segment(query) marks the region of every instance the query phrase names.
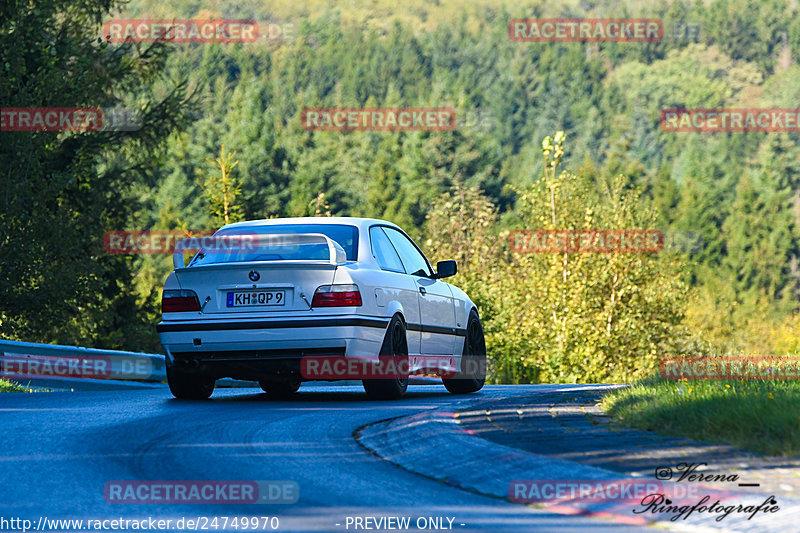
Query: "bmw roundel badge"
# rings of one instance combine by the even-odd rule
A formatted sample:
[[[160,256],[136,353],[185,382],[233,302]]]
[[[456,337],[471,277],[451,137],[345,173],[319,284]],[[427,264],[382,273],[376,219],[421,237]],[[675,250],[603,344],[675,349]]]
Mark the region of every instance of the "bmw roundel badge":
[[[260,278],[260,277],[259,273],[254,270],[251,270],[249,274],[249,279],[254,282],[258,281]]]

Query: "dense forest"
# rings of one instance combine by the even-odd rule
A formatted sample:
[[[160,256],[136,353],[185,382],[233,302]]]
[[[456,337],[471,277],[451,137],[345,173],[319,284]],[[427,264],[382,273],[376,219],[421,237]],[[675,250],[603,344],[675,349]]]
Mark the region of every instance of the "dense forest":
[[[159,319],[160,288],[171,267],[171,257],[105,255],[101,242],[105,231],[132,229],[209,230],[221,225],[203,182],[223,148],[238,161],[231,174],[240,186],[234,216],[245,219],[323,214],[384,218],[403,226],[435,261],[454,257],[463,265],[454,282],[468,288],[481,306],[496,382],[592,381],[640,376],[661,353],[785,352],[800,349],[800,133],[674,133],[659,128],[660,110],[680,108],[797,108],[800,97],[800,7],[775,0],[580,2],[353,2],[215,2],[135,0],[121,5],[110,0],[12,2],[0,10],[0,103],[4,106],[127,106],[142,116],[142,127],[131,131],[60,133],[1,132],[0,151],[0,338],[159,352],[155,326]],[[552,257],[518,257],[506,247],[510,230],[541,227],[551,207],[554,226],[581,225],[590,211],[598,227],[657,227],[675,242],[656,257],[570,257],[581,276],[565,291],[556,280],[567,268]],[[113,44],[98,37],[106,19],[131,18],[248,18],[273,24],[278,31],[252,44]],[[657,42],[541,43],[513,42],[507,24],[514,17],[660,17],[665,35]],[[299,120],[304,107],[452,107],[458,124],[450,131],[307,131]],[[609,292],[621,295],[613,312],[607,304]]]

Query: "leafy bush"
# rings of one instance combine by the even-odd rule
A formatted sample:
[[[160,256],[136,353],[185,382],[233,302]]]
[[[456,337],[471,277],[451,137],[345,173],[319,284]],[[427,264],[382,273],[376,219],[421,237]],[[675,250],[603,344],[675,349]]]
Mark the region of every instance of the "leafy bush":
[[[427,245],[437,258],[455,258],[462,268],[454,283],[459,284],[476,300],[482,314],[492,365],[492,378],[496,383],[626,381],[649,374],[656,366],[659,357],[699,349],[680,327],[687,304],[687,287],[679,277],[684,264],[676,255],[652,253],[519,253],[508,248],[509,230],[500,231],[494,206],[477,189],[458,186],[434,203],[427,222]],[[544,175],[531,185],[518,191],[517,215],[526,228],[547,230],[650,229],[656,224],[655,215],[645,199],[621,176],[607,181],[559,170],[565,136],[561,131],[552,139],[548,137],[543,141]]]

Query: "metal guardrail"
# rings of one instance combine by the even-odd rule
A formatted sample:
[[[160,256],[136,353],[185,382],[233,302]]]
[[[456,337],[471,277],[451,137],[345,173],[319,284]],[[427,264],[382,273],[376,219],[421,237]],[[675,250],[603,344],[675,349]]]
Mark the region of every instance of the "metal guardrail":
[[[101,390],[112,388],[123,388],[149,386],[145,384],[166,382],[165,355],[113,350],[97,349],[58,345],[0,340],[0,378],[31,385],[39,388]],[[258,387],[257,383],[226,378],[217,381],[217,387]],[[411,385],[429,385],[441,383],[439,379],[413,376],[410,381]],[[333,382],[320,382],[320,386],[360,386],[358,379]]]
[[[166,380],[164,355],[46,344],[0,340],[0,378],[18,381],[80,381],[111,380],[141,382],[162,382]]]

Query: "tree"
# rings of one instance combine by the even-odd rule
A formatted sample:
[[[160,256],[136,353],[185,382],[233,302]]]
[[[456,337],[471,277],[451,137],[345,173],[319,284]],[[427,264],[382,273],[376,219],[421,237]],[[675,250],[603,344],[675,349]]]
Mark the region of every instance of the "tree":
[[[791,277],[790,267],[791,259],[799,254],[798,240],[800,236],[793,211],[795,193],[800,190],[800,150],[784,135],[768,137],[759,149],[756,165],[748,172],[743,173],[737,188],[731,216],[726,219],[723,230],[726,239],[727,253],[724,263],[740,301],[747,295],[761,295],[783,307],[786,312],[799,308],[795,298],[796,281]]]
[[[197,182],[201,187],[208,203],[210,211],[215,218],[215,225],[220,226],[239,221],[244,219],[241,206],[237,200],[241,193],[241,184],[232,176],[232,172],[239,162],[235,160],[236,152],[226,155],[224,144],[221,148],[220,156],[214,159],[207,158],[207,162],[214,167],[214,171],[220,173],[206,176],[204,172],[200,171],[207,178],[202,182]]]
[[[186,124],[194,106],[183,82],[164,79],[165,47],[161,45],[143,46],[132,44],[114,45],[98,40],[101,23],[122,4],[113,0],[48,0],[35,3],[11,0],[0,6],[0,100],[4,107],[109,107],[123,104],[141,115],[140,129],[73,132],[25,132],[3,131],[0,146],[0,307],[0,337],[95,345],[139,347],[143,329],[152,329],[147,314],[140,312],[132,287],[132,258],[104,254],[101,245],[105,229],[121,229],[138,206],[130,191],[136,184],[153,180],[152,163],[159,160],[163,139]]]
[[[674,257],[652,253],[570,253],[566,251],[556,253],[512,253],[512,260],[502,275],[506,284],[513,279],[513,289],[500,292],[502,298],[496,324],[491,325],[487,343],[495,349],[495,357],[503,371],[494,379],[505,382],[533,378],[550,382],[586,382],[626,380],[645,375],[656,367],[657,358],[679,350],[681,335],[680,325],[685,309],[687,288],[680,279],[682,263]],[[655,212],[636,188],[630,188],[622,175],[607,181],[588,175],[583,176],[559,170],[565,137],[560,131],[554,138],[546,137],[542,144],[545,172],[541,179],[519,191],[517,206],[519,216],[527,228],[547,230],[622,230],[655,228]]]

